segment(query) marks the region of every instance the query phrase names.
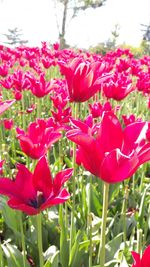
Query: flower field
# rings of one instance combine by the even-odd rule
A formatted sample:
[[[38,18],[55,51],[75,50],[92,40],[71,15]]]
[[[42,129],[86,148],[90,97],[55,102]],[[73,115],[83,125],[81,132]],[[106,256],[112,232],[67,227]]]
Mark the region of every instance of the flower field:
[[[51,48],[43,41],[41,48],[35,47],[18,47],[13,49],[0,45],[0,176],[0,267],[135,267],[150,267],[150,120],[150,56],[144,56],[138,59],[127,49],[118,48],[114,51],[109,52],[104,56],[80,50],[66,49],[60,50],[58,44],[54,44]]]

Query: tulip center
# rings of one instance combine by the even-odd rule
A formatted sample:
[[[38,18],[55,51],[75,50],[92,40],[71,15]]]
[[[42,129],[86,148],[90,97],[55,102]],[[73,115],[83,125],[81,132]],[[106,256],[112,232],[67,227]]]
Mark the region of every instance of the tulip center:
[[[45,202],[45,198],[44,197],[43,192],[39,191],[37,191],[36,199],[30,200],[30,205],[35,208],[37,209]]]

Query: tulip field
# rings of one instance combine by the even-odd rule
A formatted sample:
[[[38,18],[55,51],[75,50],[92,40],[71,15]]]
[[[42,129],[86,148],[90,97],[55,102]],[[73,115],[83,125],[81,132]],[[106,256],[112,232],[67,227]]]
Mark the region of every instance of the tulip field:
[[[47,43],[43,42],[40,48],[21,46],[14,49],[0,45],[0,267],[146,267],[150,267],[150,56],[144,56],[136,59],[129,49],[118,48],[103,55],[72,49],[60,49],[57,43],[50,47]]]

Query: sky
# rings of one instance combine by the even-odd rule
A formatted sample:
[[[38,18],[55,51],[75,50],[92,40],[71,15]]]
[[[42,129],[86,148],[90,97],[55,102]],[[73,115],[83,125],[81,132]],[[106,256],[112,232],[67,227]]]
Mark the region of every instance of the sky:
[[[111,32],[114,28],[116,24],[119,26],[119,31],[118,44],[126,43],[126,44],[134,46],[139,46],[142,39],[143,32],[141,31],[142,27],[141,24],[150,24],[150,0],[107,0],[104,6],[96,9],[88,9],[84,12],[80,11],[74,19],[68,21],[67,26],[66,39],[68,44],[72,46],[77,46],[80,48],[87,48],[101,42],[104,42],[111,37]],[[3,33],[8,33],[8,29],[12,29],[16,27],[22,30],[23,35],[22,39],[28,39],[28,45],[35,46],[40,45],[42,41],[50,42],[52,44],[58,41],[58,27],[61,23],[62,13],[62,6],[57,4],[57,0],[0,0],[0,41],[4,41]]]

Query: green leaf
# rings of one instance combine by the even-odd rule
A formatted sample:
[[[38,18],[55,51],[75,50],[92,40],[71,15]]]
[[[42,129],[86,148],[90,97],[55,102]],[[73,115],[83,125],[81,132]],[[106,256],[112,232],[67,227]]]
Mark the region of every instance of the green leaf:
[[[114,258],[114,256],[119,249],[123,239],[123,233],[118,234],[115,238],[114,238],[106,244],[106,262],[112,261]]]
[[[20,237],[20,232],[19,228],[18,223],[17,211],[16,211],[12,209],[7,205],[6,200],[5,198],[0,196],[0,208],[2,212],[2,214],[4,218],[5,222],[10,229],[16,234],[14,235],[19,235]]]
[[[20,251],[14,246],[10,244],[5,244],[7,245],[2,245],[2,248],[4,252],[5,256],[7,260],[8,267],[22,267],[23,265],[23,257]],[[30,267],[30,265],[27,261],[26,259],[26,267]]]
[[[147,190],[149,189],[149,187],[148,185],[145,189],[143,194],[142,195],[141,204],[140,205],[138,219],[140,228],[142,228],[143,224],[144,213],[145,209],[144,207]]]
[[[69,262],[69,267],[73,267],[82,266],[80,265],[84,262],[85,264],[84,259],[86,262],[86,254],[89,243],[87,242],[81,242],[81,240],[83,236],[83,231],[81,230],[79,230],[76,236],[76,238],[73,246],[71,250]]]
[[[60,253],[61,252],[57,251],[56,252],[52,257],[48,259],[44,266],[45,267],[58,267],[59,265],[58,266],[59,263]]]

